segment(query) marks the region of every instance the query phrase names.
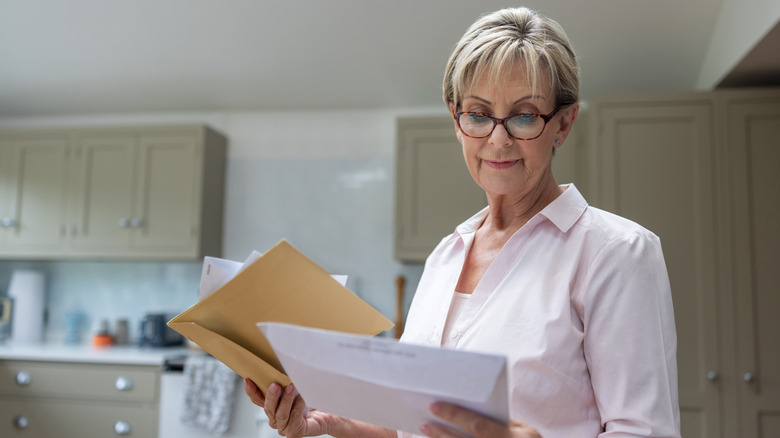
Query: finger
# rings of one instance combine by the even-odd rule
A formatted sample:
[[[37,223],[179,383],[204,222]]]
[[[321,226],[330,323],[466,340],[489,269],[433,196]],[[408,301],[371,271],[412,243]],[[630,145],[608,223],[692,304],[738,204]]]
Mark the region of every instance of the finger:
[[[433,438],[463,438],[467,436],[465,433],[462,433],[441,424],[431,422],[422,426],[420,430],[426,436]]]
[[[244,388],[245,392],[251,401],[256,405],[262,407],[264,406],[265,398],[262,393],[254,382],[248,378],[244,378]]]
[[[282,389],[280,385],[276,383],[274,383],[269,386],[266,396],[265,395],[264,411],[269,420],[269,426],[274,429],[277,429],[277,422],[276,413],[279,402],[282,395]]]
[[[297,395],[294,385],[291,384],[285,387],[280,401],[275,411],[276,417],[276,425],[279,432],[286,436],[286,432],[291,418],[291,412],[293,404]]]
[[[308,419],[306,418],[308,411],[308,409],[304,400],[297,391],[294,392],[295,396],[290,411],[287,425],[284,429],[280,428],[279,432],[288,437],[299,437],[304,435],[308,428]]]
[[[436,402],[431,405],[430,409],[433,414],[442,419],[456,425],[466,431],[478,436],[493,437],[507,436],[507,427],[483,415],[450,403],[440,402]]]

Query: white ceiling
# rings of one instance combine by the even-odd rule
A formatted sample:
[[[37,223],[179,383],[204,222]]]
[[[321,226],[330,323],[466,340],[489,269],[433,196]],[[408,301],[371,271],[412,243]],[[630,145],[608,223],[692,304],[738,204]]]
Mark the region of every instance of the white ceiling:
[[[480,14],[517,3],[503,1],[421,0],[61,0],[0,0],[0,118],[46,115],[172,111],[261,110],[428,106],[441,105],[440,83],[445,61],[458,38]],[[559,21],[566,29],[581,60],[583,99],[606,92],[694,89],[722,0],[529,0],[523,3]]]

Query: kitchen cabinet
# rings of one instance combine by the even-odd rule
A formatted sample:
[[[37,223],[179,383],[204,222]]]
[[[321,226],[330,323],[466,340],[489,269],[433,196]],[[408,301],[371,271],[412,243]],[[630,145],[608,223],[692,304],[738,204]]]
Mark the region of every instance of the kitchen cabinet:
[[[455,227],[487,205],[486,194],[473,180],[466,166],[461,145],[456,138],[453,119],[449,116],[401,117],[397,121],[395,232],[394,239],[395,257],[404,262],[422,263],[443,237],[453,232]],[[565,143],[557,152],[553,160],[553,171],[559,184],[574,182],[583,195],[587,195],[587,180],[581,163],[586,152],[584,143],[587,127],[585,111],[580,111],[579,117]]]
[[[69,137],[63,133],[49,132],[34,134],[13,139],[0,136],[0,253],[19,254],[48,253],[57,253],[63,250],[65,241],[65,232],[68,170],[67,163],[70,141]]]
[[[456,226],[487,205],[485,194],[470,176],[464,160],[461,147],[455,135],[452,117],[434,117],[402,118],[397,121],[397,142],[395,228],[395,258],[410,262],[423,262],[442,238],[453,232]]]
[[[103,437],[117,435],[143,437],[156,437],[158,433],[160,366],[103,364],[89,363],[67,363],[15,360],[0,361],[0,436],[45,438],[52,437]]]
[[[682,437],[728,437],[759,438],[780,436],[780,357],[772,339],[780,330],[780,320],[773,317],[780,308],[776,287],[780,279],[772,264],[780,257],[780,241],[775,219],[780,212],[780,186],[775,176],[780,160],[780,90],[762,90],[615,96],[597,99],[591,107],[592,137],[589,158],[593,204],[636,221],[660,235],[673,293],[678,335],[678,363]]]
[[[201,126],[145,127],[74,129],[49,134],[56,138],[48,143],[49,161],[31,161],[28,150],[42,142],[36,138],[43,134],[33,131],[0,131],[0,153],[9,154],[13,158],[2,171],[4,181],[1,202],[0,218],[5,218],[5,226],[0,229],[0,258],[40,258],[193,259],[206,255],[219,256],[221,249],[223,193],[226,139],[215,131]],[[31,234],[46,244],[31,245]],[[36,208],[36,201],[49,207]]]

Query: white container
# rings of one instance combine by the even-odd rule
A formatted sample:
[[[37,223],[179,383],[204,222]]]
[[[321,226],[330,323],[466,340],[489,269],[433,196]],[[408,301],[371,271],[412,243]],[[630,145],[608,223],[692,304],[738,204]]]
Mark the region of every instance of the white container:
[[[45,277],[42,272],[31,270],[17,270],[13,272],[8,291],[8,296],[14,300],[13,308],[11,335],[11,342],[19,344],[41,343],[43,339],[43,329],[45,298]]]

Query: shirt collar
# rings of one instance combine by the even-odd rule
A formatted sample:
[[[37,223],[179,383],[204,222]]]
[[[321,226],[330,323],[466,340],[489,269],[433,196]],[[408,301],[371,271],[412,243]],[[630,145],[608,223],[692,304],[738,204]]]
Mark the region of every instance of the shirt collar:
[[[539,214],[544,216],[549,220],[565,234],[577,221],[585,211],[588,205],[587,202],[577,189],[573,183],[560,187],[564,188],[564,192],[542,210]]]
[[[573,183],[561,186],[564,190],[562,194],[545,207],[539,214],[545,217],[564,233],[566,233],[582,215],[588,206],[587,202],[577,189]],[[476,231],[487,215],[489,206],[480,211],[457,227],[455,231],[461,235],[472,233]]]

